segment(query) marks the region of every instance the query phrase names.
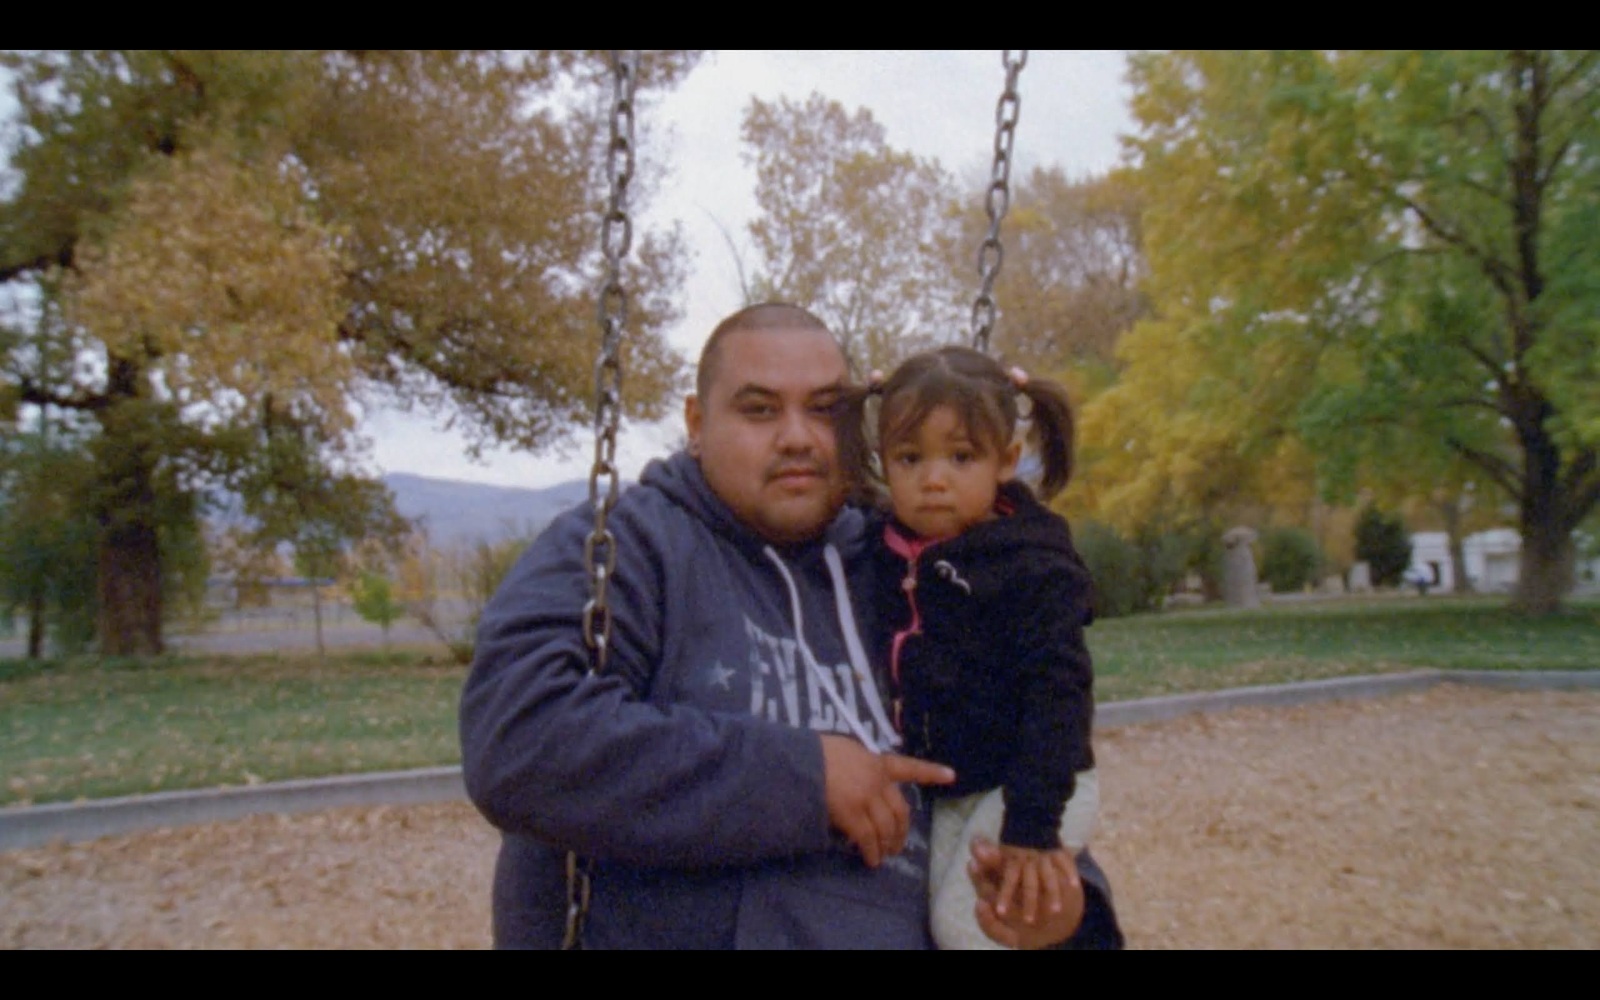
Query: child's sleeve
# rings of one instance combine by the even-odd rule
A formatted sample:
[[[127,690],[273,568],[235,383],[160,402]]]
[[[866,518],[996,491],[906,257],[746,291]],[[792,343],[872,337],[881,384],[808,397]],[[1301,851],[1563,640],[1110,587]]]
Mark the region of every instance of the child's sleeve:
[[[1020,620],[1014,634],[1019,664],[1021,711],[1018,746],[1004,784],[1005,816],[1001,833],[1002,844],[1042,849],[1060,848],[1059,827],[1064,807],[1074,791],[1076,773],[1094,766],[1090,735],[1093,711],[1092,664],[1084,633],[1089,614],[1090,577],[1080,566],[1066,564],[1026,584],[1029,601],[1020,602]]]

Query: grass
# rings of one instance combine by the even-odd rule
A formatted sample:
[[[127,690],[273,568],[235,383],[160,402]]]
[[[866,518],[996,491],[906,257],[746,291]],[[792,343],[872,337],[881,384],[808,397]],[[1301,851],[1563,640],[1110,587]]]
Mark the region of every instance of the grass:
[[[1435,597],[1425,599],[1389,597],[1269,605],[1259,610],[1202,609],[1097,621],[1087,632],[1095,660],[1097,699],[1106,702],[1170,694],[1429,668],[1471,670],[1600,670],[1600,600],[1573,600],[1562,614],[1539,619],[1518,616],[1498,597]]]
[[[310,656],[171,657],[150,661],[0,661],[0,805],[60,801],[199,787],[236,786],[293,778],[457,764],[456,705],[465,670],[420,651],[389,652],[339,652],[323,663]],[[1536,620],[1517,617],[1495,598],[1393,598],[1274,605],[1252,612],[1204,609],[1099,621],[1087,633],[1096,664],[1098,698],[1102,703],[1177,693],[1424,668],[1491,670],[1600,670],[1600,600],[1575,601],[1564,614]]]
[[[40,665],[0,660],[0,773],[5,776],[0,805],[70,800],[199,787],[239,786],[284,779],[459,763],[455,707],[466,671],[415,653],[342,653],[321,664],[314,657],[244,656],[221,658],[174,657],[148,661],[81,661]]]

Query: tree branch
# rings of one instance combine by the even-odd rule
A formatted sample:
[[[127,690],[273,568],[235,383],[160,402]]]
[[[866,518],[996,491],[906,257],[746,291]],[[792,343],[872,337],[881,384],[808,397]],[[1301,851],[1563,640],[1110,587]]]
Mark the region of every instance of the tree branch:
[[[1472,447],[1447,434],[1445,441],[1447,447],[1484,470],[1490,479],[1507,491],[1509,495],[1519,503],[1524,499],[1521,479],[1513,465],[1498,456]]]
[[[19,382],[19,397],[21,402],[41,406],[49,405],[64,409],[86,412],[98,412],[107,408],[111,402],[109,394],[83,392],[65,395],[50,391],[30,379],[24,378]]]
[[[0,266],[0,283],[6,282],[31,272],[43,270],[53,265],[69,268],[74,266],[76,241],[72,241],[54,253],[46,253],[27,261]]]
[[[1600,456],[1593,448],[1582,452],[1561,477],[1563,490],[1569,498],[1567,522],[1576,526],[1600,500]]]
[[[1416,215],[1428,231],[1447,243],[1460,249],[1479,264],[1481,270],[1508,299],[1514,299],[1514,292],[1510,285],[1512,270],[1508,265],[1478,247],[1460,233],[1452,230],[1414,199],[1401,194],[1400,201]]]

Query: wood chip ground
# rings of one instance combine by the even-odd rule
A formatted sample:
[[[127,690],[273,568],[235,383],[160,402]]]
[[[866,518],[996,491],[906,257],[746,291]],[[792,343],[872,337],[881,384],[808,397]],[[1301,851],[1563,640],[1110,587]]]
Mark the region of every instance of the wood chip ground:
[[[1507,692],[1441,685],[1423,693],[1284,709],[1242,709],[1102,732],[1095,739],[1102,773],[1103,827],[1093,848],[1112,879],[1130,949],[1600,949],[1600,692]],[[496,836],[466,804],[336,810],[295,816],[273,816],[0,853],[0,947],[11,949],[477,949],[489,946],[488,899]]]

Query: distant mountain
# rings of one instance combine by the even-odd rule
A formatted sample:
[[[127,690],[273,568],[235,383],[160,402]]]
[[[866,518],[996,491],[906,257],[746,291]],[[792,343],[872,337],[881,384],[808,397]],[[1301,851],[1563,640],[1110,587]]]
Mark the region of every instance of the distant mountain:
[[[588,480],[575,480],[540,489],[498,486],[457,480],[431,478],[405,473],[390,473],[381,478],[394,494],[397,510],[407,518],[421,519],[434,546],[447,548],[480,540],[494,541],[515,536],[530,537],[561,512],[588,499]]]

